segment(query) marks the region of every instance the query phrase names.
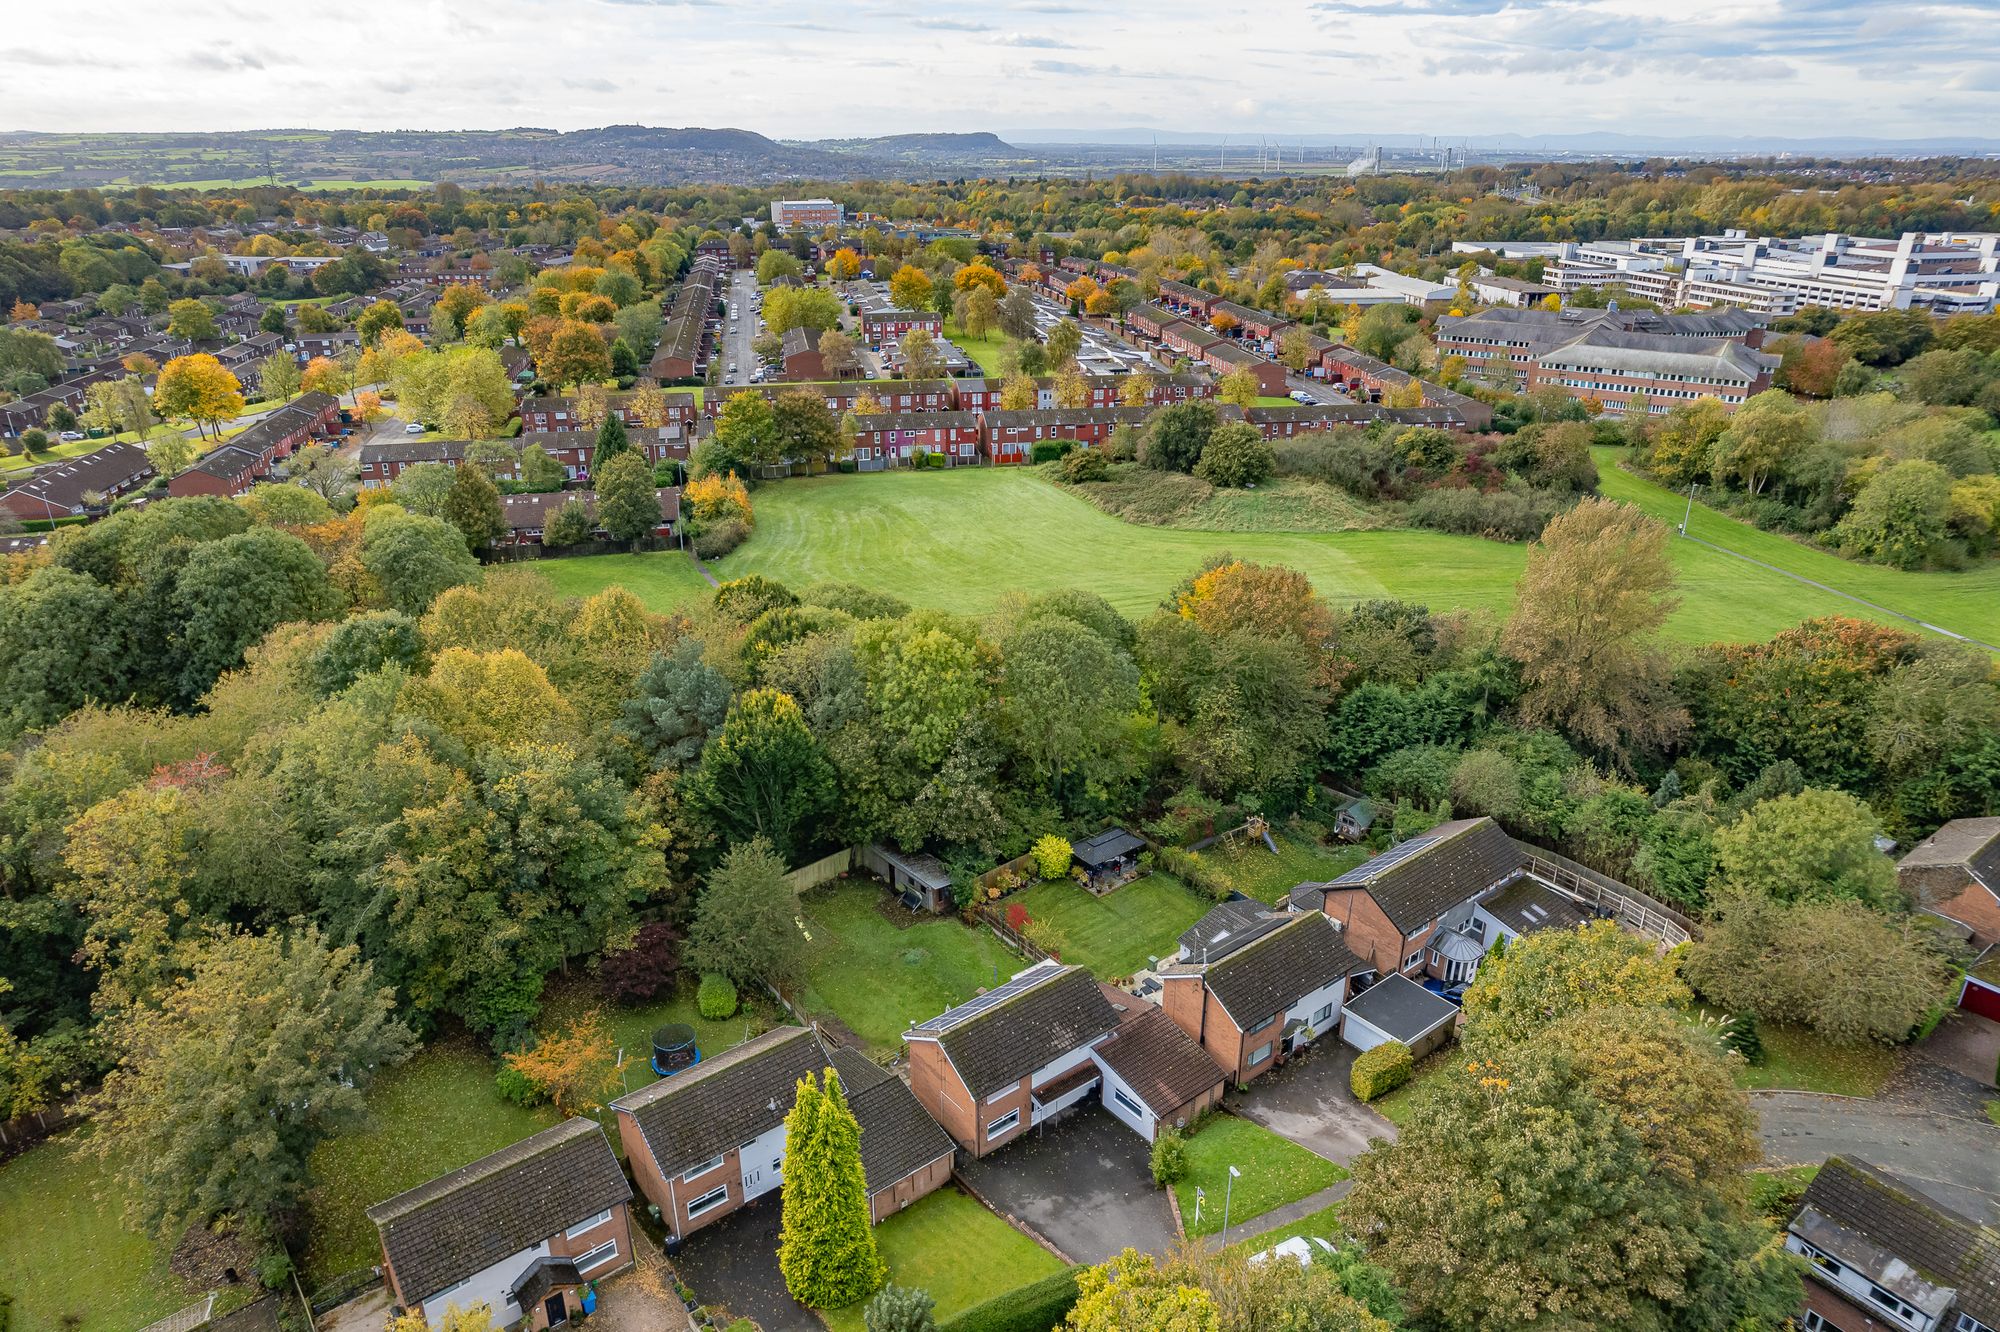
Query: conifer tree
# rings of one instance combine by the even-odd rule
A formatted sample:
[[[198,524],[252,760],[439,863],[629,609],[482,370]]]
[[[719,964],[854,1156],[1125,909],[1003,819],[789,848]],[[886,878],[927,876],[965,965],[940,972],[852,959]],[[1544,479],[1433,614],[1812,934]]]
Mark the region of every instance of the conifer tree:
[[[859,1146],[860,1130],[833,1069],[825,1069],[823,1088],[809,1075],[798,1082],[795,1104],[787,1119],[782,1194],[782,1220],[779,1250],[780,1270],[793,1297],[809,1307],[825,1309],[848,1307],[866,1297],[880,1285],[886,1272],[876,1248]]]

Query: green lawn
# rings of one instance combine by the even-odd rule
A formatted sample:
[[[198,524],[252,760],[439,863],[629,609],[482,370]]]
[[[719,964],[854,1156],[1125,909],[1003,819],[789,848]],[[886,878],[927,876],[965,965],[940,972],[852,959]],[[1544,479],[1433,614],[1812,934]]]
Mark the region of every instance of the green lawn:
[[[639,597],[650,609],[663,613],[707,596],[712,589],[692,560],[678,549],[640,554],[620,554],[588,557],[542,559],[529,566],[549,580],[566,596],[587,597],[612,585],[623,586]]]
[[[1422,1099],[1436,1091],[1460,1054],[1454,1043],[1416,1063],[1411,1081],[1371,1102],[1372,1108],[1396,1125],[1400,1131]]]
[[[1063,961],[1084,966],[1101,980],[1114,981],[1146,968],[1150,958],[1169,958],[1176,952],[1179,937],[1214,904],[1169,875],[1154,872],[1100,898],[1068,879],[1044,882],[1005,898],[1002,905],[1017,903],[1059,940],[1057,951]]]
[[[1278,395],[1259,395],[1254,405],[1260,407],[1290,407],[1299,405],[1288,396]]]
[[[2000,561],[1985,560],[1967,573],[1908,572],[1851,561],[1739,521],[1696,502],[1690,524],[1691,535],[1939,627],[2000,645]],[[1673,549],[1682,577],[1683,619],[1701,602],[1715,587],[1756,586],[1779,604],[1797,607],[1798,616],[1839,614],[1913,627],[1843,598],[1777,576],[1716,551],[1677,540]],[[1623,449],[1594,449],[1603,494],[1630,502],[1677,527],[1686,511],[1686,498],[1620,468]]]
[[[91,452],[113,441],[108,437],[66,442],[53,442],[47,447],[31,455],[18,451],[0,456],[0,473],[25,472],[57,461]],[[19,440],[8,441],[8,447],[19,450]]]
[[[494,1085],[495,1064],[485,1051],[466,1042],[431,1046],[382,1076],[369,1093],[370,1127],[326,1142],[313,1154],[311,1169],[315,1184],[308,1198],[309,1243],[299,1257],[307,1286],[380,1261],[379,1241],[364,1208],[507,1146],[557,1121],[552,1108],[524,1109],[501,1099]]]
[[[1074,586],[1090,587],[1128,615],[1143,616],[1206,558],[1219,552],[1300,569],[1325,596],[1339,602],[1396,596],[1442,607],[1506,611],[1525,560],[1525,547],[1424,531],[1212,532],[1136,526],[1114,518],[1023,469],[963,468],[793,479],[758,489],[756,535],[715,567],[720,578],[762,573],[796,586],[826,579],[852,581],[889,591],[916,604],[972,614],[988,611],[1009,591],[1039,592]],[[1851,602],[1693,543],[1673,543],[1682,605],[1667,625],[1670,637],[1687,642],[1764,638],[1809,616],[1869,614]],[[1932,608],[1939,622],[2000,642],[2000,563],[1966,574],[1908,574],[1842,562],[1717,517],[1717,525],[1780,545],[1798,568],[1891,605]],[[670,563],[687,564],[678,551],[545,562],[564,591],[584,593],[621,581],[656,609],[667,610],[700,589]],[[1605,467],[1607,491],[1652,506],[1667,493]]]
[[[1248,1120],[1225,1114],[1210,1118],[1188,1142],[1189,1173],[1175,1188],[1187,1235],[1215,1234],[1222,1229],[1226,1191],[1231,1229],[1284,1205],[1306,1197],[1348,1177],[1346,1169]],[[1200,1219],[1196,1221],[1196,1187],[1205,1192]],[[1230,1191],[1226,1188],[1231,1165],[1241,1172]]]
[[[957,1188],[946,1186],[884,1221],[875,1231],[879,1251],[888,1266],[888,1280],[900,1286],[922,1288],[934,1298],[936,1319],[943,1321],[979,1303],[1063,1270],[1064,1263]],[[822,1313],[832,1332],[862,1332],[862,1304]]]
[[[975,338],[962,332],[947,333],[947,340],[956,345],[989,376],[999,377],[1004,375],[1003,354],[1010,341],[1003,333],[993,329],[982,338]]]
[[[1292,888],[1303,882],[1322,882],[1335,878],[1368,858],[1365,848],[1354,846],[1323,847],[1299,839],[1274,833],[1279,853],[1275,855],[1260,841],[1242,837],[1198,853],[1212,871],[1246,896],[1274,905],[1283,902]]]
[[[1843,1046],[1832,1044],[1805,1028],[1761,1021],[1758,1028],[1764,1052],[1758,1063],[1736,1065],[1736,1083],[1745,1090],[1799,1090],[1862,1097],[1875,1096],[1894,1068],[1898,1053],[1891,1048],[1877,1045]]]
[[[716,1022],[702,1017],[697,1009],[692,977],[683,975],[684,984],[673,995],[630,1006],[605,1003],[590,985],[579,983],[548,997],[537,1027],[542,1033],[560,1029],[593,1008],[598,1008],[625,1057],[623,1089],[636,1090],[658,1079],[651,1067],[651,1037],[656,1028],[674,1022],[694,1027],[698,1047],[705,1058],[714,1056],[783,1021],[777,1009],[762,997],[748,996],[736,1015]]]
[[[74,1133],[34,1148],[0,1168],[0,1291],[13,1297],[14,1326],[25,1329],[56,1329],[66,1313],[81,1316],[78,1332],[131,1332],[191,1302],[200,1292],[186,1292],[166,1268],[164,1253],[144,1236],[125,1228],[120,1217],[121,1195],[106,1166],[74,1152]]]
[[[812,890],[801,897],[810,942],[799,1001],[807,1010],[836,1017],[878,1053],[900,1049],[900,1034],[913,1022],[925,1020],[1006,979],[1026,964],[987,930],[969,927],[953,916],[925,917],[901,929],[879,908],[888,900],[888,890],[871,879],[842,880]]]

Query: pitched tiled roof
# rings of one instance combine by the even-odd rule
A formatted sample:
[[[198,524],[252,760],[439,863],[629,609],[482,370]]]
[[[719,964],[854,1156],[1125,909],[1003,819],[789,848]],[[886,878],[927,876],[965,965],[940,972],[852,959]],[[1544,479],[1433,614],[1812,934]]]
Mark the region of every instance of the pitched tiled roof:
[[[1884,1249],[1933,1285],[1957,1289],[1956,1307],[1989,1327],[2000,1326],[2000,1232],[1971,1220],[1883,1171],[1847,1157],[1835,1156],[1826,1161],[1805,1194],[1793,1230],[1810,1229],[1812,1212]]]
[[[912,1028],[907,1036],[936,1038],[971,1092],[982,1098],[1116,1029],[1117,1016],[1088,972],[1079,967],[1042,963],[995,990]]]
[[[954,1150],[954,1144],[943,1128],[925,1111],[907,1084],[854,1051],[841,1047],[831,1047],[832,1064],[840,1074],[843,1090],[860,1129],[860,1147],[866,1186],[871,1194],[888,1188]]]
[[[1943,866],[1963,866],[1977,879],[1995,893],[2000,895],[2000,817],[1953,819],[1924,840],[1899,862],[1899,868],[1925,868]]]
[[[573,1224],[632,1198],[630,1186],[599,1124],[580,1117],[541,1132],[366,1210],[377,1227],[406,1299],[415,1305],[462,1279],[533,1246]]]
[[[1242,946],[1206,968],[1205,984],[1243,1030],[1290,1006],[1309,993],[1326,986],[1362,967],[1362,963],[1346,948],[1331,920],[1321,912],[1295,914],[1282,926]]]
[[[1526,856],[1501,827],[1488,818],[1447,822],[1382,854],[1329,882],[1300,884],[1292,892],[1293,905],[1319,910],[1329,890],[1360,889],[1368,894],[1403,934],[1412,933],[1438,918],[1445,910],[1467,901],[1521,869]]]
[[[1170,1120],[1183,1106],[1224,1083],[1224,1074],[1200,1047],[1155,1004],[1125,994],[1119,1001],[1131,1006],[1114,1037],[1097,1048],[1097,1055],[1117,1077],[1128,1085],[1157,1117]]]
[[[662,1173],[669,1176],[738,1147],[780,1123],[794,1104],[796,1083],[808,1073],[818,1075],[827,1060],[812,1032],[800,1026],[780,1026],[728,1051],[613,1102],[613,1109],[632,1114]]]
[[[1189,962],[1202,963],[1215,960],[1284,924],[1288,917],[1272,911],[1259,902],[1245,899],[1224,901],[1212,908],[1180,936],[1179,943]]]

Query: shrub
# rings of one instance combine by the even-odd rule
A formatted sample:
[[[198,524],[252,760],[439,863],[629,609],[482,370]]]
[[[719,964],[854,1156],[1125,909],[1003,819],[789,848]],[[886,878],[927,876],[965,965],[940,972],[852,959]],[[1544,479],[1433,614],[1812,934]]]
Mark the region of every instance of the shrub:
[[[268,1290],[279,1290],[290,1280],[294,1267],[287,1253],[280,1251],[263,1254],[257,1259],[255,1269],[258,1282]],[[0,1316],[0,1330],[5,1328],[5,1318]]]
[[[502,1064],[495,1076],[496,1089],[502,1098],[513,1104],[526,1107],[541,1103],[545,1099],[539,1090],[522,1071],[510,1064]]]
[[[728,519],[704,527],[691,538],[691,546],[698,558],[709,560],[719,559],[737,548],[750,535],[748,526],[738,519]]]
[[[941,1325],[938,1332],[1049,1332],[1061,1324],[1077,1301],[1076,1269],[1072,1268],[1049,1276],[967,1309]]]
[[[728,977],[715,973],[702,976],[697,995],[697,1008],[702,1017],[709,1020],[722,1020],[730,1017],[738,1010],[739,996],[735,985]]]
[[[1485,537],[1489,539],[1516,542],[1533,540],[1565,506],[1563,495],[1512,484],[1504,489],[1484,493],[1468,488],[1436,488],[1423,491],[1411,505],[1410,518],[1415,525],[1444,532]]]
[[[1095,448],[1072,449],[1060,462],[1060,477],[1065,483],[1074,484],[1107,480],[1110,474],[1110,459],[1103,450]]]
[[[1070,842],[1056,834],[1047,834],[1036,841],[1031,849],[1042,879],[1051,880],[1063,878],[1067,874],[1072,858],[1073,849]]]
[[[1351,1089],[1357,1100],[1369,1102],[1409,1082],[1415,1061],[1408,1046],[1390,1039],[1355,1057],[1350,1076]]]
[[[1176,1128],[1163,1128],[1153,1142],[1150,1155],[1150,1170],[1156,1186],[1163,1189],[1169,1187],[1186,1177],[1189,1165],[1185,1136]]]
[[[1269,479],[1275,467],[1275,459],[1271,448],[1254,426],[1238,422],[1233,422],[1215,429],[1193,469],[1193,475],[1216,486],[1239,487],[1254,485]]]
[[[924,1290],[891,1284],[884,1287],[864,1308],[863,1318],[867,1332],[936,1332],[933,1297]]]
[[[1228,898],[1233,889],[1226,879],[1211,869],[1199,854],[1176,847],[1161,846],[1155,854],[1155,865],[1161,871],[1179,879],[1189,887],[1206,894],[1218,901]]]
[[[1760,1062],[1764,1054],[1756,1014],[1747,1010],[1737,1014],[1726,1023],[1723,1030],[1723,1039],[1726,1046],[1742,1056],[1748,1063],[1755,1064]]]
[[[949,460],[946,455],[939,453],[933,453],[927,459],[924,465],[931,469],[942,469],[947,467]]]
[[[679,963],[679,935],[665,922],[650,922],[638,927],[631,948],[608,951],[603,955],[599,967],[600,984],[606,996],[615,1001],[649,1000],[672,981]]]
[[[1044,440],[1031,444],[1030,458],[1031,463],[1039,464],[1058,460],[1075,448],[1075,440]]]

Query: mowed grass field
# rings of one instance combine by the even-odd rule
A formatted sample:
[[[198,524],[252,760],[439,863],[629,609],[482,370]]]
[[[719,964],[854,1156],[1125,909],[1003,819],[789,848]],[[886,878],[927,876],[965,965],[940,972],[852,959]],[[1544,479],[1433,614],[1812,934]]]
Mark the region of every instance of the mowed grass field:
[[[894,593],[915,604],[971,614],[988,612],[1011,590],[1034,593],[1075,586],[1095,590],[1128,616],[1144,616],[1207,558],[1219,553],[1297,568],[1326,596],[1341,603],[1394,596],[1445,609],[1508,610],[1527,554],[1524,546],[1408,529],[1332,532],[1206,531],[1139,526],[1114,518],[1022,469],[965,468],[786,480],[756,491],[757,528],[751,540],[713,568],[720,579],[760,573],[799,587],[820,580],[852,581]],[[1768,534],[1697,506],[1696,535],[1888,607],[1988,642],[2000,642],[2000,563],[1962,574],[1910,573],[1855,564]],[[1673,542],[1682,604],[1667,624],[1668,637],[1683,642],[1763,639],[1806,618],[1836,614],[1908,623],[1701,544]],[[706,586],[683,554],[667,553],[545,561],[537,567],[567,593],[582,595],[622,582],[658,611],[703,595]],[[1605,491],[1677,525],[1683,500],[1602,460]]]

